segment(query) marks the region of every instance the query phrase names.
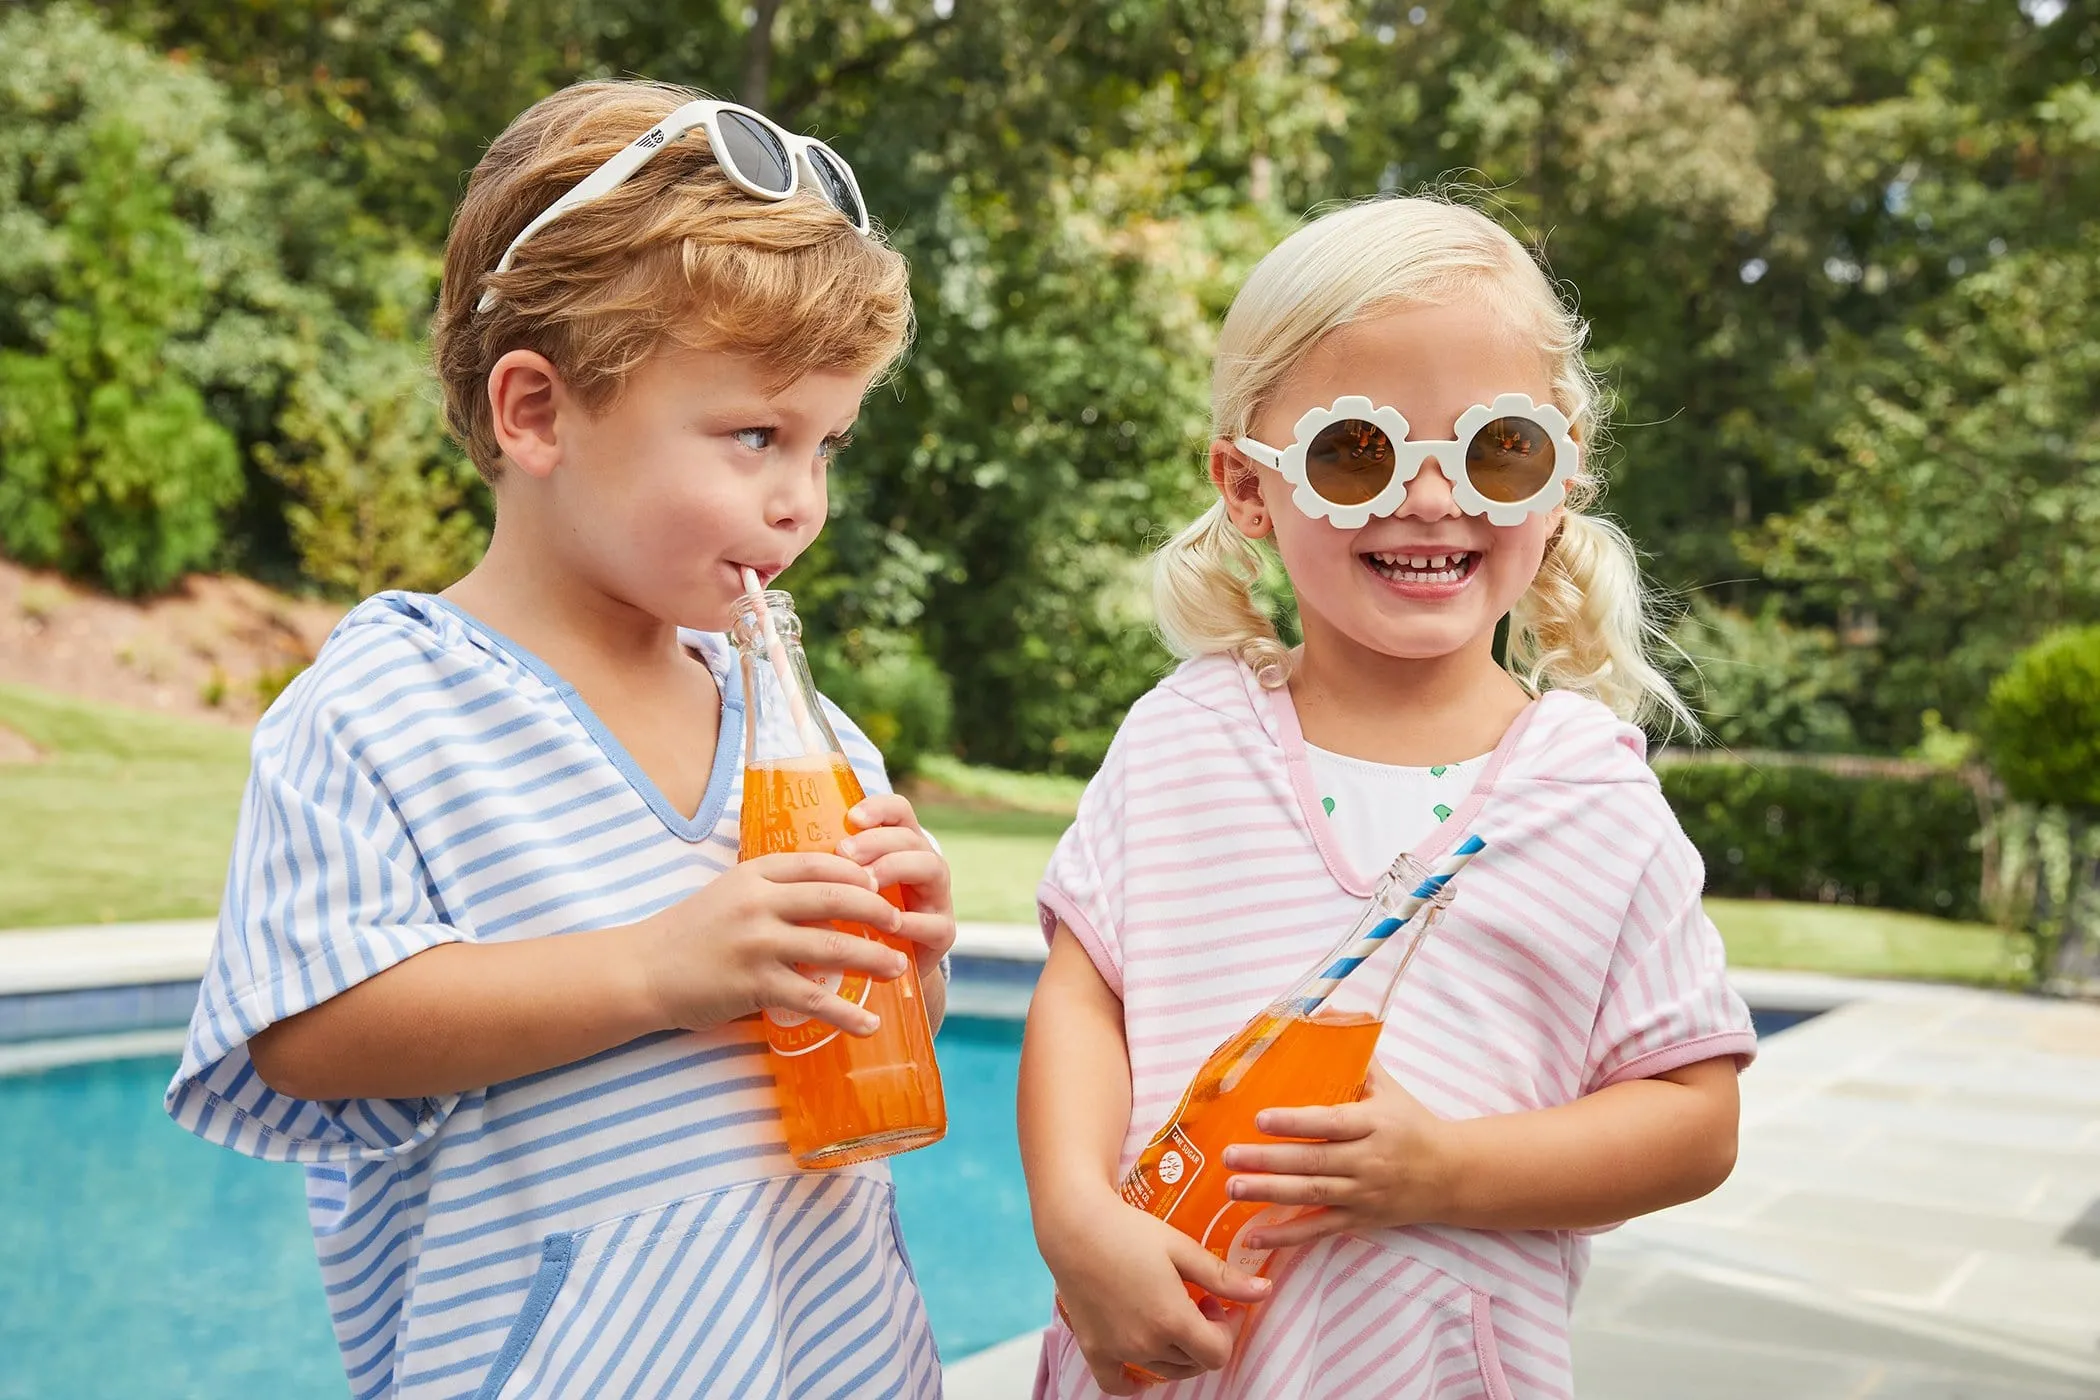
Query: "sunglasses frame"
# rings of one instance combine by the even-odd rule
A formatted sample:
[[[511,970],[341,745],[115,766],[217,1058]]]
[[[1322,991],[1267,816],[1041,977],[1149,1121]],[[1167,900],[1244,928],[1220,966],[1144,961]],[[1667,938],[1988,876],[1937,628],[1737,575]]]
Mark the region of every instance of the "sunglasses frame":
[[[801,190],[805,168],[813,187],[864,236],[873,231],[867,204],[852,167],[828,143],[789,132],[758,111],[737,103],[701,99],[683,105],[624,147],[540,213],[511,241],[490,277],[508,272],[520,247],[532,236],[564,214],[607,195],[629,179],[661,151],[696,128],[705,130],[716,164],[733,184],[756,199],[783,203]],[[747,117],[768,131],[781,143],[786,159],[788,178],[786,190],[773,191],[753,181],[726,152],[719,120],[725,112]],[[811,152],[819,152],[835,165],[849,187],[859,211],[857,219],[834,202]],[[484,312],[498,300],[493,290],[484,290],[475,310]]]
[[[1253,461],[1277,471],[1294,486],[1293,503],[1303,514],[1349,530],[1362,527],[1371,517],[1391,515],[1402,506],[1409,486],[1427,461],[1434,459],[1451,487],[1454,502],[1465,514],[1483,516],[1497,526],[1516,526],[1529,514],[1549,512],[1565,504],[1567,482],[1581,471],[1581,445],[1572,437],[1570,421],[1553,403],[1538,404],[1524,393],[1503,393],[1488,404],[1475,404],[1459,416],[1452,440],[1409,441],[1409,422],[1398,410],[1356,395],[1338,397],[1332,405],[1308,410],[1295,425],[1292,445],[1279,449],[1249,436],[1235,439],[1234,446]],[[1331,424],[1351,420],[1367,422],[1383,431],[1394,448],[1393,478],[1371,500],[1353,506],[1331,502],[1310,485],[1305,462],[1310,444]],[[1529,497],[1517,502],[1492,501],[1473,486],[1466,468],[1466,451],[1477,432],[1491,422],[1508,417],[1524,418],[1542,428],[1552,443],[1556,457],[1547,482]]]

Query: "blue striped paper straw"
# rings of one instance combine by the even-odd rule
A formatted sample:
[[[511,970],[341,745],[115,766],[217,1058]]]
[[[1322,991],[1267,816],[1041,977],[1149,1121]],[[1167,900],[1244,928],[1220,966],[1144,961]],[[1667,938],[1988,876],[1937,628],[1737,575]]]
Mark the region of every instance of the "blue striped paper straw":
[[[1378,951],[1384,941],[1410,921],[1423,905],[1436,898],[1445,887],[1487,844],[1475,834],[1462,841],[1433,872],[1395,905],[1391,914],[1374,925],[1363,937],[1337,957],[1292,1005],[1292,1013],[1303,1017],[1314,1013],[1345,978]]]

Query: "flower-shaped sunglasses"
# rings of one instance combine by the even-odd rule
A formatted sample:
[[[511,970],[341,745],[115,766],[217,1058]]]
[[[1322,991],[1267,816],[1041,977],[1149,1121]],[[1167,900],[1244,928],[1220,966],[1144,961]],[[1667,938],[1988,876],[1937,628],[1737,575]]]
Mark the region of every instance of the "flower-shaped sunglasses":
[[[1523,393],[1504,393],[1459,415],[1451,441],[1408,441],[1409,423],[1397,410],[1361,396],[1346,396],[1306,412],[1295,425],[1292,445],[1280,449],[1248,436],[1236,439],[1235,446],[1253,461],[1276,470],[1295,487],[1293,502],[1305,515],[1351,530],[1399,509],[1424,462],[1434,459],[1450,485],[1457,508],[1499,526],[1518,525],[1528,514],[1549,512],[1565,503],[1567,481],[1580,471],[1581,451],[1565,415],[1554,404],[1539,404]]]

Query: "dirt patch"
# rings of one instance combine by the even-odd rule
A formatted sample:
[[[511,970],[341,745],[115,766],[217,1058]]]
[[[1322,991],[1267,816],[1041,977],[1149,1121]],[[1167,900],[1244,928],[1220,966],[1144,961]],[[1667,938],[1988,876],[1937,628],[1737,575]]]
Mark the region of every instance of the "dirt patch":
[[[0,724],[0,766],[38,762],[44,757],[42,751],[25,737]]]
[[[338,605],[290,597],[241,577],[193,575],[164,597],[141,601],[123,600],[82,588],[53,575],[0,560],[0,682],[13,682],[98,701],[247,726],[288,678],[308,664],[345,609]],[[0,729],[0,758],[6,751],[6,731]]]

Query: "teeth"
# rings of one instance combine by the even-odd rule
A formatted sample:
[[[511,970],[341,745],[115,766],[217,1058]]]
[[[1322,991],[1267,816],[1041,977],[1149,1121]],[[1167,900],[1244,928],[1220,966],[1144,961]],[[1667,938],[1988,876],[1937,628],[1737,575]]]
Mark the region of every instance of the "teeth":
[[[1388,578],[1406,577],[1410,582],[1439,583],[1456,583],[1463,579],[1470,556],[1469,551],[1437,555],[1408,555],[1396,553],[1380,553],[1367,556],[1375,571]]]

